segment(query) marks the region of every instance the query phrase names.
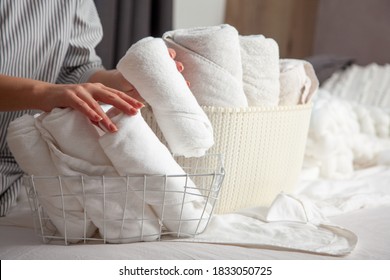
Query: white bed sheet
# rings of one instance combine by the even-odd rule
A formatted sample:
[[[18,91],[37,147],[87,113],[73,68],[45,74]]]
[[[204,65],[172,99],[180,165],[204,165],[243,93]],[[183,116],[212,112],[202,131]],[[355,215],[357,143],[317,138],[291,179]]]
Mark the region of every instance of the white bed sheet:
[[[70,259],[74,260],[81,259],[99,259],[106,260],[113,259],[117,260],[123,259],[151,260],[156,259],[179,260],[200,259],[221,260],[225,259],[244,260],[276,259],[289,260],[354,259],[367,260],[372,259],[379,260],[390,260],[390,207],[380,207],[373,209],[365,209],[334,217],[333,221],[354,231],[359,236],[359,243],[351,254],[341,257],[336,257],[324,255],[263,248],[254,248],[217,244],[177,242],[147,242],[126,244],[72,245],[67,246],[42,244],[32,229],[9,226],[0,226],[0,259],[4,260],[37,259],[43,260],[50,259],[63,260]]]
[[[28,204],[24,201],[15,206],[10,216],[0,219],[0,259],[24,259],[137,259],[141,260],[162,259],[262,259],[282,259],[286,260],[295,259],[390,259],[390,202],[386,199],[376,206],[375,198],[381,195],[385,197],[390,193],[390,167],[381,167],[362,171],[357,174],[356,178],[341,182],[346,187],[343,192],[337,184],[341,181],[329,180],[322,180],[320,184],[306,181],[301,183],[298,194],[310,195],[315,201],[314,194],[320,194],[325,187],[328,191],[323,195],[324,201],[329,204],[323,208],[325,212],[338,215],[328,216],[330,221],[355,233],[359,238],[357,246],[350,254],[339,257],[259,246],[248,247],[224,244],[219,244],[187,242],[173,242],[165,241],[124,244],[72,245],[66,246],[62,245],[42,244],[41,239],[37,237],[32,227],[31,215]],[[338,201],[341,192],[344,198],[346,194],[350,193],[349,207],[342,209],[337,205],[332,205],[328,203]],[[362,182],[362,178],[367,183],[369,194],[366,196],[374,199],[362,200],[361,190],[366,185],[359,184],[354,188],[354,182]],[[360,195],[355,196],[355,192]]]

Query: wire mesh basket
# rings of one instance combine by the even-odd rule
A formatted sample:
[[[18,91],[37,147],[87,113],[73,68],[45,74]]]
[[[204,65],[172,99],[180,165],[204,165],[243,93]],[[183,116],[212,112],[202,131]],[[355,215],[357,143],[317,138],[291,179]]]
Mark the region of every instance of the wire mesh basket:
[[[205,230],[211,217],[217,202],[225,173],[224,172],[222,154],[210,154],[199,158],[187,158],[179,157],[175,158],[185,172],[184,174],[172,174],[138,175],[111,177],[105,176],[27,176],[23,178],[33,216],[36,231],[44,243],[68,244],[73,243],[126,243],[144,241],[158,241],[164,239],[193,237]]]

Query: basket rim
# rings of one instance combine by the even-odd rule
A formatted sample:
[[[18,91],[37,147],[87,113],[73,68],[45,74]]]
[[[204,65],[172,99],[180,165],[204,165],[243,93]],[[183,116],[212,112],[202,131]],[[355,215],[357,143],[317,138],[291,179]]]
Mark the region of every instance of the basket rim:
[[[241,113],[264,112],[272,112],[295,111],[302,111],[311,110],[313,107],[313,102],[308,102],[310,103],[304,104],[276,106],[259,106],[237,107],[229,107],[209,106],[201,105],[200,107],[207,113]],[[150,104],[146,103],[144,107],[152,111],[154,111]]]
[[[193,159],[199,160],[203,159],[207,157],[212,157],[216,158],[217,162],[217,166],[215,168],[209,167],[208,170],[214,170],[211,172],[186,172],[187,166],[181,167],[185,173],[179,174],[139,174],[113,175],[89,175],[85,174],[73,175],[66,175],[62,174],[56,175],[44,175],[24,174],[22,178],[29,179],[33,178],[38,179],[50,179],[73,178],[98,179],[116,179],[120,178],[123,179],[127,178],[162,177],[172,178],[177,177],[184,177],[219,176],[224,176],[226,172],[225,173],[224,160],[224,153],[208,153],[198,158]],[[175,155],[172,156],[176,157]]]
[[[227,107],[205,106],[201,106],[202,109],[207,113],[207,112],[214,113],[249,113],[256,112],[254,113],[261,112],[275,112],[298,111],[302,111],[311,110],[313,106],[313,102],[309,102],[311,103],[294,105],[282,106],[260,106],[238,107]]]

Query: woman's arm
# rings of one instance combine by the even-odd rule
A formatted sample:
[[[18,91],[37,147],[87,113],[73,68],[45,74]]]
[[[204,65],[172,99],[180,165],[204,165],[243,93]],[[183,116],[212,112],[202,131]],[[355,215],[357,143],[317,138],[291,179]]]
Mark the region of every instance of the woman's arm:
[[[49,111],[57,107],[70,107],[82,112],[93,122],[100,122],[110,131],[115,132],[117,129],[115,125],[107,116],[100,107],[99,102],[112,105],[115,107],[128,114],[135,114],[143,105],[142,103],[124,93],[124,92],[108,87],[100,83],[66,84],[53,84],[30,79],[13,77],[4,75],[0,75],[0,111],[9,111],[29,109],[37,109],[45,111]]]

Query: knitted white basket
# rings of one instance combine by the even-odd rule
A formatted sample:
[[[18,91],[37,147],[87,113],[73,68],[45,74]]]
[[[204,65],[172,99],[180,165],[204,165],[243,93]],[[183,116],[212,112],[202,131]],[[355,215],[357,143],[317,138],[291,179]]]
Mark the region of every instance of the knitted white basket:
[[[220,153],[224,155],[225,177],[217,206],[214,212],[220,214],[232,212],[244,208],[262,206],[269,206],[274,199],[280,192],[289,193],[295,190],[302,166],[312,107],[312,103],[307,105],[268,107],[230,108],[214,107],[202,107],[213,125],[215,145],[207,152],[212,153]],[[142,111],[143,116],[152,129],[164,144],[166,143],[153,115],[152,110],[147,106]]]

